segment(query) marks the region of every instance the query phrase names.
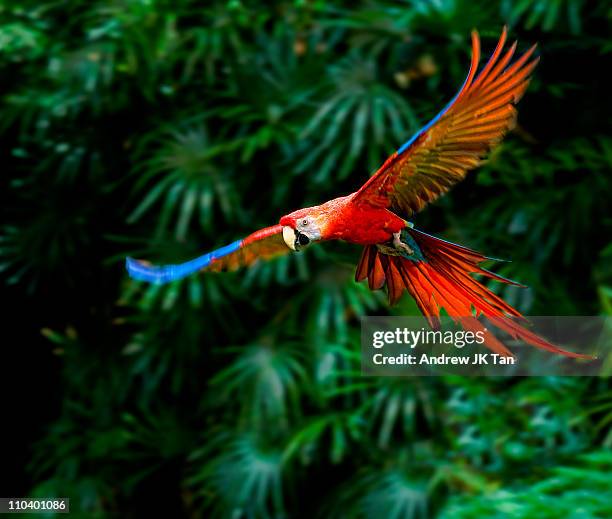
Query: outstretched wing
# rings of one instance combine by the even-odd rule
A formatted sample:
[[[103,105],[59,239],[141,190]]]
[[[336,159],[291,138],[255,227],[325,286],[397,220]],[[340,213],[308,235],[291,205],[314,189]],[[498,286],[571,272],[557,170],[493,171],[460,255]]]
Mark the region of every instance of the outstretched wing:
[[[142,261],[131,258],[126,258],[126,268],[130,276],[135,279],[157,284],[162,284],[183,278],[200,270],[215,271],[235,270],[240,267],[249,266],[259,259],[268,259],[291,251],[284,241],[282,234],[282,226],[276,225],[258,231],[243,239],[184,263],[175,265],[155,266]]]
[[[362,187],[352,200],[356,203],[366,203],[410,214],[418,212],[428,203],[434,200],[464,178],[467,172],[477,166],[488,151],[494,147],[514,124],[516,113],[515,105],[527,88],[531,74],[539,59],[529,60],[535,49],[535,45],[510,65],[516,46],[516,42],[502,55],[508,31],[504,28],[495,51],[481,72],[476,76],[480,55],[480,43],[477,31],[472,31],[472,58],[469,73],[460,91],[442,111],[388,159],[378,171]]]

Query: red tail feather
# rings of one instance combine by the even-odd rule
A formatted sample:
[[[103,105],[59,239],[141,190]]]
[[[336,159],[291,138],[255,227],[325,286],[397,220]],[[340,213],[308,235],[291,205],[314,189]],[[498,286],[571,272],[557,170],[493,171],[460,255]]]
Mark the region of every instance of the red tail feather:
[[[479,263],[489,258],[474,250],[439,239],[411,228],[409,233],[416,242],[425,261],[413,261],[400,256],[392,256],[381,253],[376,246],[365,246],[356,273],[356,280],[360,281],[367,278],[370,289],[380,289],[386,282],[390,304],[396,303],[406,289],[415,300],[419,308],[434,329],[440,326],[440,308],[444,308],[449,316],[460,323],[467,331],[484,331],[485,343],[493,352],[508,356],[513,356],[505,345],[486,329],[476,317],[483,315],[493,324],[515,338],[537,347],[559,354],[577,358],[592,358],[588,355],[570,352],[559,348],[525,328],[518,321],[527,321],[519,312],[475,279],[471,274],[480,274],[504,283],[523,286],[480,267]]]

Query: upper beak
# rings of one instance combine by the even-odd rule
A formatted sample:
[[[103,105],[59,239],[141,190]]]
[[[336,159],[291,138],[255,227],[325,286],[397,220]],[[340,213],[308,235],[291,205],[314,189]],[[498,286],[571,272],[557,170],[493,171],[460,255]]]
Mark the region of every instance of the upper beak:
[[[284,226],[282,230],[283,238],[287,246],[292,250],[296,251],[296,243],[295,245],[296,239],[297,231],[289,226]]]

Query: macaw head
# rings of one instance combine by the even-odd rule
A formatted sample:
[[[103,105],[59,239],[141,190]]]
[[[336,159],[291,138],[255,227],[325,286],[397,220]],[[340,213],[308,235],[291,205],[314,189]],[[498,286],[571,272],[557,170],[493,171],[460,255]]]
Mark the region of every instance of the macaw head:
[[[288,247],[295,251],[297,251],[309,245],[311,242],[320,240],[323,234],[324,222],[323,216],[317,211],[318,207],[313,207],[299,210],[282,217],[279,222],[283,227],[283,238]]]

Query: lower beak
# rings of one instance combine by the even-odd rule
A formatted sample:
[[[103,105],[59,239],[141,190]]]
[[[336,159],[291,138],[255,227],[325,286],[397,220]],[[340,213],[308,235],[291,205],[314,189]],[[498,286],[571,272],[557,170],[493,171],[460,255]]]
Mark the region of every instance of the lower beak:
[[[282,230],[283,237],[284,241],[289,248],[295,251],[296,251],[295,242],[296,237],[296,233],[295,230],[288,226],[284,226]]]

